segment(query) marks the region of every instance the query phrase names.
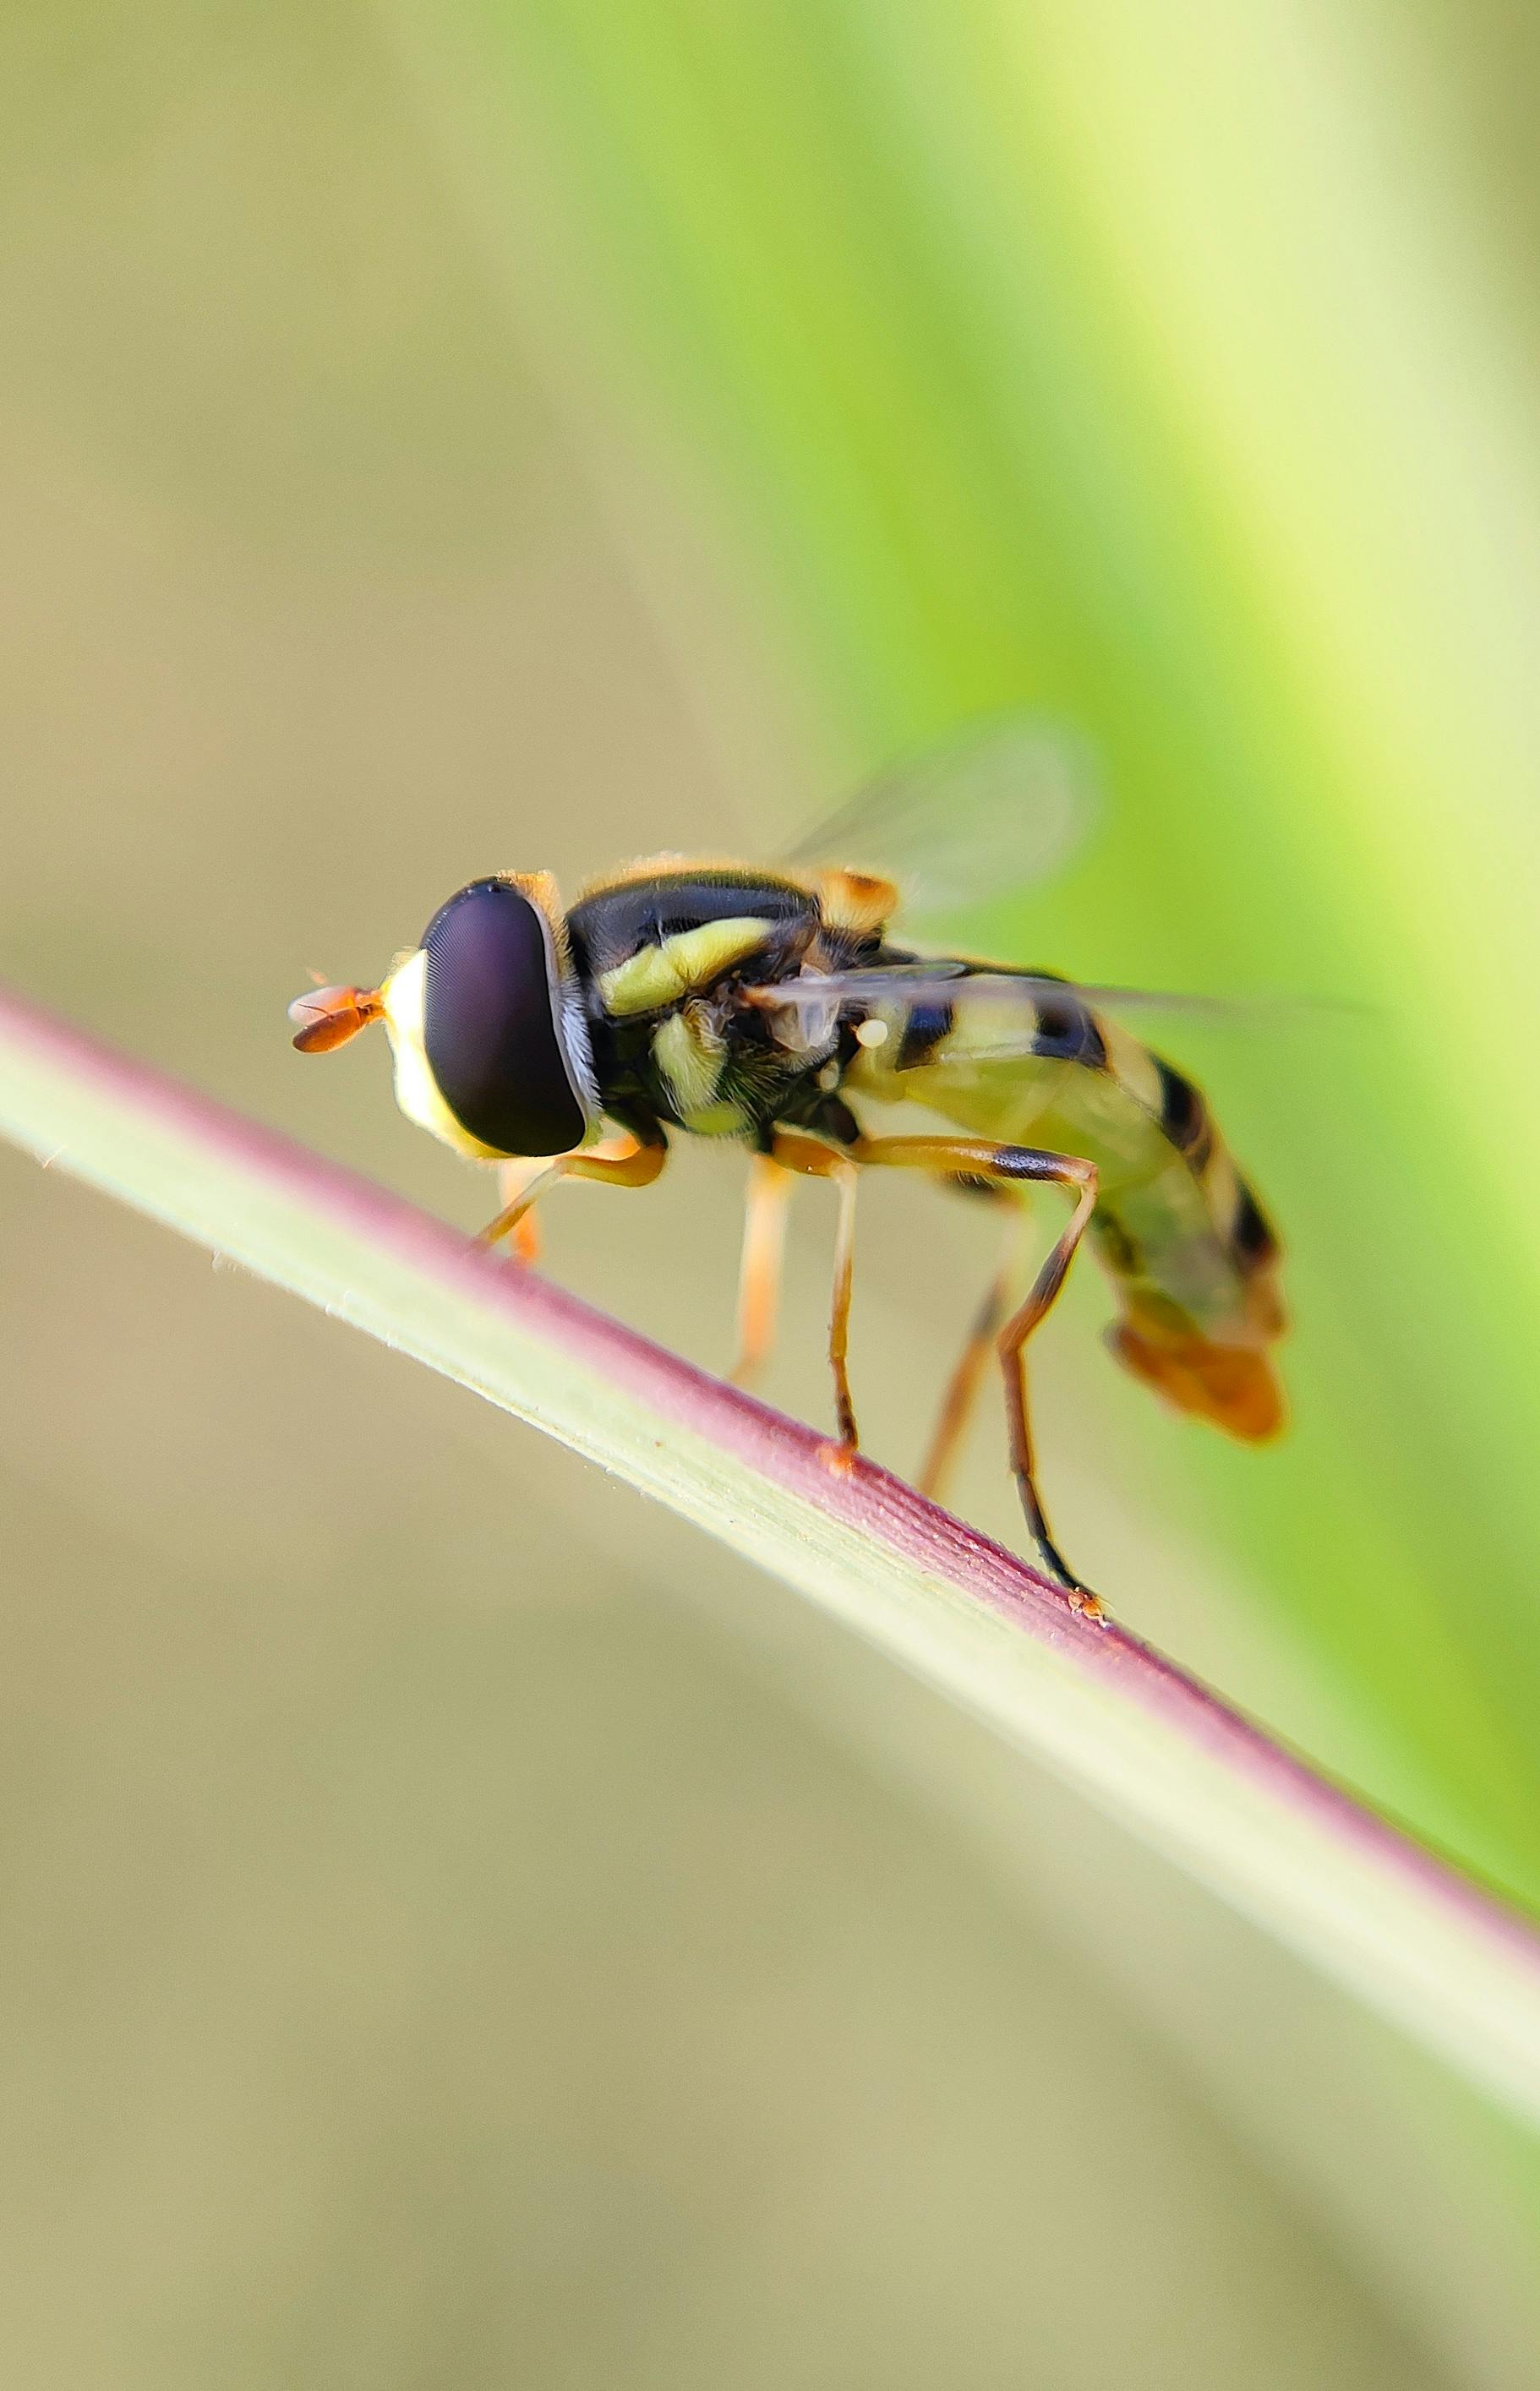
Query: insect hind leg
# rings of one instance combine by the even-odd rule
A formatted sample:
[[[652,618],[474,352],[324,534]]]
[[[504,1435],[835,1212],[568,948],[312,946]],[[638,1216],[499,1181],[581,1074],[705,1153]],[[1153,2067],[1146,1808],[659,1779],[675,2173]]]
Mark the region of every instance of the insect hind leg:
[[[931,1500],[941,1501],[1001,1332],[1011,1313],[1011,1299],[1027,1219],[1026,1209],[988,1182],[971,1180],[963,1183],[970,1193],[983,1193],[1011,1206],[1011,1215],[999,1261],[976,1312],[966,1340],[948,1383],[937,1421],[914,1483]]]
[[[943,1137],[861,1139],[850,1150],[856,1162],[868,1166],[915,1168],[953,1179],[976,1177],[1006,1188],[1047,1182],[1075,1192],[1075,1208],[1023,1302],[1000,1330],[995,1343],[1004,1381],[1012,1464],[1029,1532],[1049,1571],[1088,1619],[1105,1616],[1100,1599],[1071,1572],[1052,1537],[1037,1486],[1028,1407],[1024,1349],[1028,1339],[1052,1307],[1094,1210],[1099,1183],[1095,1165],[1088,1160],[1028,1147]]]
[[[1098,1181],[1094,1165],[1078,1158],[1041,1156],[1034,1158],[1058,1166],[1041,1174],[1079,1191],[1073,1214],[1042,1266],[1026,1299],[1000,1333],[997,1348],[1004,1377],[1012,1463],[1029,1531],[1051,1570],[1087,1616],[1100,1619],[1104,1609],[1099,1599],[1068,1569],[1051,1534],[1037,1486],[1029,1410],[1025,1356],[1026,1342],[1055,1302],[1095,1206]]]

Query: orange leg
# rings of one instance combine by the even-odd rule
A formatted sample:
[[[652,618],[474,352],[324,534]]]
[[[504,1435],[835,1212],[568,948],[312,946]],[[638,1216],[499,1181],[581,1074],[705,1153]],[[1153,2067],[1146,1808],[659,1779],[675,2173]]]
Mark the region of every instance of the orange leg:
[[[772,1159],[782,1170],[834,1180],[838,1193],[835,1269],[828,1348],[835,1386],[839,1455],[847,1456],[858,1450],[859,1439],[848,1373],[848,1337],[853,1279],[854,1223],[858,1172],[847,1152],[796,1133],[778,1131],[773,1140]]]
[[[1002,1257],[974,1319],[969,1335],[947,1387],[940,1412],[915,1483],[931,1499],[940,1501],[975,1406],[999,1335],[1010,1312],[1012,1290],[1026,1217],[1015,1205]]]
[[[769,1156],[756,1155],[752,1159],[746,1196],[737,1315],[737,1355],[730,1376],[735,1384],[745,1388],[755,1381],[773,1346],[778,1312],[789,1201],[794,1182],[789,1172]]]
[[[535,1161],[509,1159],[498,1164],[497,1172],[499,1196],[504,1211],[512,1209],[524,1193],[546,1170],[545,1160]],[[533,1210],[524,1213],[511,1234],[515,1255],[524,1264],[532,1266],[539,1260],[542,1242],[537,1214]]]
[[[1079,1190],[1072,1217],[1043,1265],[1026,1299],[1001,1333],[998,1348],[1004,1375],[1013,1467],[1030,1531],[1047,1562],[1088,1617],[1102,1618],[1105,1609],[1098,1597],[1082,1584],[1067,1567],[1051,1536],[1036,1485],[1029,1415],[1024,1349],[1028,1338],[1054,1303],[1095,1207],[1098,1178],[1094,1165],[1066,1157],[1053,1157],[1064,1165],[1058,1183]]]
[[[654,1183],[665,1168],[668,1149],[663,1142],[648,1145],[628,1137],[624,1144],[613,1140],[555,1157],[524,1181],[521,1191],[480,1234],[480,1242],[494,1246],[506,1236],[516,1235],[532,1207],[556,1184],[565,1179],[581,1179],[618,1187],[640,1188]]]
[[[1098,1184],[1096,1167],[1088,1161],[1026,1147],[945,1137],[860,1139],[848,1151],[856,1165],[921,1169],[951,1176],[974,1176],[1008,1188],[1045,1181],[1076,1192],[1075,1210],[1019,1308],[1000,1329],[996,1343],[1004,1380],[1012,1462],[1028,1525],[1050,1573],[1066,1588],[1074,1605],[1093,1619],[1104,1616],[1102,1602],[1068,1569],[1053,1540],[1036,1484],[1028,1408],[1024,1351],[1025,1342],[1051,1308],[1094,1209]]]

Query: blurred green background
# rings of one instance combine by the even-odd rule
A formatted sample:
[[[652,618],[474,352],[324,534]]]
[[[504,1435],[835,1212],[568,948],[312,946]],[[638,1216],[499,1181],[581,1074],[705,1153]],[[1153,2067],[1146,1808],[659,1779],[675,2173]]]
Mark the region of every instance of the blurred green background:
[[[1288,1237],[1294,1433],[1259,1455],[1164,1417],[1100,1353],[1101,1286],[1072,1286],[1036,1369],[1045,1477],[1066,1544],[1122,1616],[1474,1868],[1540,1901],[1534,1179],[1540,480],[1533,27],[1504,8],[849,1],[63,6],[0,13],[0,748],[8,796],[0,933],[8,979],[471,1225],[487,1190],[399,1121],[369,1044],[319,1071],[291,1058],[280,1011],[307,971],[371,977],[462,879],[509,863],[579,876],[659,845],[764,848],[877,763],[983,707],[1028,703],[1076,723],[1098,756],[1106,818],[1073,872],[977,935],[1085,976],[1367,1001],[1365,1013],[1178,1036]],[[4,1156],[5,1667],[3,2341],[17,2383],[763,2386],[1531,2385],[1540,2339],[1534,2147],[1231,1919],[774,1587],[472,1402]],[[576,1190],[549,1224],[561,1278],[708,1365],[728,1350],[740,1167],[701,1153],[643,1202]],[[900,1184],[868,1197],[853,1359],[872,1447],[906,1467],[991,1246],[989,1224]],[[827,1209],[801,1201],[778,1401],[822,1418]],[[994,1419],[976,1437],[959,1507],[1014,1539]]]

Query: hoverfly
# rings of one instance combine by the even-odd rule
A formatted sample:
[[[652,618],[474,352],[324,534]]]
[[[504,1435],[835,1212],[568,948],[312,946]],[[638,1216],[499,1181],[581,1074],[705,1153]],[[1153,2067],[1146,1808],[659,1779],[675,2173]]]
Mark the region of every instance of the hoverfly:
[[[797,1173],[832,1180],[839,1198],[829,1345],[840,1457],[859,1441],[846,1359],[857,1186],[862,1169],[901,1167],[1000,1204],[1009,1221],[1007,1246],[955,1367],[918,1483],[933,1493],[945,1479],[992,1350],[1003,1369],[1014,1469],[1030,1534],[1048,1570],[1089,1616],[1103,1609],[1058,1553],[1037,1490],[1023,1354],[1087,1235],[1119,1303],[1107,1340],[1119,1362],[1175,1406],[1251,1441],[1280,1428],[1284,1404],[1269,1350],[1284,1329],[1275,1234],[1191,1081],[1117,1023],[1113,1012],[1130,1003],[1171,1002],[954,955],[923,955],[889,937],[899,888],[872,867],[896,851],[975,845],[940,895],[951,902],[1021,883],[1023,856],[1040,870],[1084,805],[1071,753],[1033,725],[1006,720],[873,788],[777,867],[655,856],[591,885],[566,910],[549,874],[493,873],[452,895],[377,989],[323,987],[290,1006],[301,1052],[326,1052],[379,1020],[390,1038],[400,1109],[463,1156],[502,1166],[504,1205],[482,1235],[535,1258],[534,1206],[563,1178],[640,1189],[664,1170],[670,1132],[738,1140],[752,1150],[739,1307],[738,1382],[753,1377],[774,1338],[786,1201]],[[1013,1300],[1027,1189],[1061,1188],[1071,1215],[1025,1294]],[[883,1116],[907,1105],[945,1124],[919,1134],[887,1134]]]

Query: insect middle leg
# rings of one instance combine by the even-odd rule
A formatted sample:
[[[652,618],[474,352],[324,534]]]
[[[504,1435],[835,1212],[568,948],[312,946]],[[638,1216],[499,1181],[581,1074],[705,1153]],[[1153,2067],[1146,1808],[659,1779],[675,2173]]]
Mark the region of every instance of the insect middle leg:
[[[1052,1537],[1037,1486],[1028,1409],[1024,1348],[1031,1333],[1052,1307],[1094,1209],[1098,1184],[1097,1168],[1090,1161],[1032,1148],[941,1137],[860,1139],[848,1151],[859,1166],[914,1168],[956,1177],[977,1177],[1006,1187],[1042,1182],[1063,1185],[1077,1196],[1073,1213],[1022,1303],[1000,1330],[995,1343],[1004,1379],[1012,1462],[1029,1529],[1050,1572],[1088,1617],[1101,1618],[1104,1606],[1069,1570]]]
[[[667,1156],[666,1143],[660,1137],[650,1143],[628,1136],[554,1157],[524,1181],[518,1194],[480,1234],[479,1242],[494,1246],[506,1236],[517,1236],[533,1206],[563,1179],[581,1179],[618,1187],[641,1188],[652,1184],[664,1170]]]
[[[858,1450],[859,1439],[848,1373],[848,1322],[853,1281],[853,1260],[857,1169],[846,1152],[796,1133],[777,1131],[772,1141],[771,1158],[782,1170],[834,1180],[838,1194],[835,1270],[829,1329],[829,1357],[834,1381],[840,1452],[846,1455]]]

